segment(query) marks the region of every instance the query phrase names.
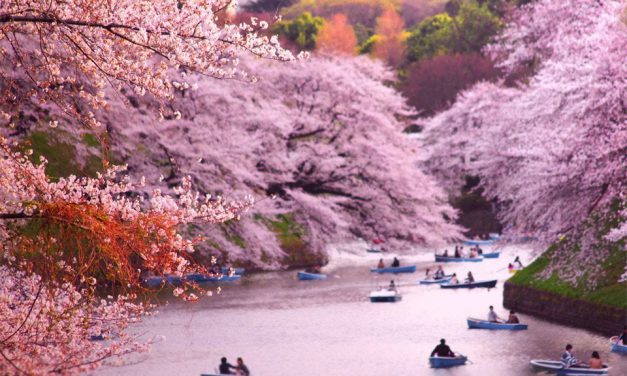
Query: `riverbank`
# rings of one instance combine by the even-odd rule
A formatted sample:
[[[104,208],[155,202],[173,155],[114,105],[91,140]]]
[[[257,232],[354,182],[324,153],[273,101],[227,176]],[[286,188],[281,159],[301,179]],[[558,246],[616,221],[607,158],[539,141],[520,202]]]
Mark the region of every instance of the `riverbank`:
[[[507,281],[504,286],[503,301],[504,307],[518,312],[535,316],[564,325],[572,326],[609,336],[619,333],[623,325],[627,323],[627,310],[620,308],[575,298],[527,286],[520,285]],[[624,292],[627,296],[627,285]]]

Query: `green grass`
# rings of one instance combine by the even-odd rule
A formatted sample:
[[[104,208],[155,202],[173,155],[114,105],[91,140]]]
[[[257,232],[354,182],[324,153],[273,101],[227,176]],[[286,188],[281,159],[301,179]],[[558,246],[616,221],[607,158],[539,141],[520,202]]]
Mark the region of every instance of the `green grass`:
[[[82,139],[84,143],[88,146],[96,148],[100,147],[100,142],[96,136],[90,133],[85,133]]]

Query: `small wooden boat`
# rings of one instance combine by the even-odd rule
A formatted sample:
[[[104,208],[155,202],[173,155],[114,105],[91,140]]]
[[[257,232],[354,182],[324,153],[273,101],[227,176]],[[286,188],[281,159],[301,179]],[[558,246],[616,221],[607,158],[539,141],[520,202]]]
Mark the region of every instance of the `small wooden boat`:
[[[373,248],[368,248],[366,251],[369,253],[382,253],[382,250],[381,249]]]
[[[497,258],[499,257],[501,252],[499,251],[494,251],[496,252],[484,253],[481,255],[485,258]]]
[[[204,274],[200,273],[192,273],[194,274],[189,274],[184,277],[188,281],[197,283],[218,282],[233,282],[237,281],[241,279],[241,275],[232,275],[232,276],[225,274],[217,276]]]
[[[473,318],[467,318],[467,324],[470,329],[479,329],[502,330],[524,330],[528,329],[528,324],[515,324],[490,322],[490,321]]]
[[[613,352],[627,354],[627,345],[618,343],[618,336],[615,336],[610,338],[611,350]]]
[[[382,273],[413,273],[417,270],[415,265],[410,265],[412,266],[389,267],[379,268],[373,268],[372,267],[371,272]]]
[[[470,257],[447,257],[440,255],[435,254],[435,261],[438,262],[479,262],[483,261],[483,257],[482,256]]]
[[[465,242],[464,240],[464,245],[490,245],[494,244],[494,240],[466,240]]]
[[[165,282],[165,277],[159,276],[152,276],[144,279],[144,282],[147,287],[152,288],[156,288],[161,286],[166,283]]]
[[[423,285],[434,284],[438,284],[447,283],[451,280],[452,276],[453,275],[446,275],[442,278],[438,279],[427,279],[419,280],[419,284],[425,284]]]
[[[452,284],[450,283],[440,284],[441,289],[442,288],[448,289],[467,288],[492,288],[496,286],[497,280],[489,280],[485,281],[476,281],[472,283],[462,283]]]
[[[467,357],[461,354],[456,355],[458,356],[452,357],[429,357],[430,364],[432,368],[446,368],[456,366],[463,365],[467,362]]]
[[[380,290],[372,291],[369,296],[370,301],[374,303],[377,302],[394,302],[398,301],[402,299],[402,295],[396,290],[391,290],[384,289]]]
[[[299,271],[297,274],[298,279],[301,280],[323,280],[327,279],[327,274],[313,273]]]
[[[531,360],[530,363],[534,369],[541,371],[546,371],[560,375],[601,375],[608,374],[609,367],[605,364],[602,366],[605,368],[597,369],[591,369],[586,365],[574,366],[565,368],[561,361],[543,360]]]

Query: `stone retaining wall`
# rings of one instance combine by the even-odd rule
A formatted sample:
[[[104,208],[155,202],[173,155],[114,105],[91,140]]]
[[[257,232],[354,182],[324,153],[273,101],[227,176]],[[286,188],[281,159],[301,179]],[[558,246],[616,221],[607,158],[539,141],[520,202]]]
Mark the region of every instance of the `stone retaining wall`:
[[[606,306],[559,295],[554,293],[539,290],[525,286],[521,286],[506,282],[504,286],[504,306],[508,309],[512,309],[518,312],[529,314],[562,324],[582,328],[609,336],[618,334],[627,322],[627,310]]]

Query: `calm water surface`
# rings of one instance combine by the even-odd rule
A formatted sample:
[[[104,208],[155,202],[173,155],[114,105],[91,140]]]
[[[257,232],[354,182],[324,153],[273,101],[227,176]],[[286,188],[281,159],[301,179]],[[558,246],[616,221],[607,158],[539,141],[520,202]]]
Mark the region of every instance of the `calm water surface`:
[[[531,358],[558,358],[565,344],[572,343],[578,358],[587,359],[593,349],[599,351],[602,358],[612,366],[611,375],[627,375],[627,356],[610,353],[607,338],[582,330],[558,325],[520,314],[521,322],[529,324],[529,330],[518,332],[502,331],[468,330],[465,320],[467,316],[486,317],[489,305],[493,305],[502,316],[506,313],[502,306],[502,282],[510,276],[505,268],[515,255],[527,256],[524,250],[508,246],[499,259],[445,266],[445,271],[464,275],[471,269],[477,280],[499,278],[496,289],[443,290],[436,286],[421,286],[415,284],[426,268],[434,265],[431,254],[401,258],[401,264],[417,264],[419,271],[413,274],[379,276],[369,272],[368,267],[376,264],[377,256],[340,253],[334,256],[330,265],[323,270],[330,274],[327,281],[297,281],[295,272],[268,273],[249,276],[238,284],[223,287],[222,293],[194,304],[174,301],[133,329],[147,337],[165,335],[165,340],[154,345],[150,353],[125,360],[125,365],[103,367],[97,375],[196,375],[215,371],[221,357],[226,356],[232,364],[241,355],[255,376],[294,375],[478,375],[482,376],[534,375],[528,364]],[[467,354],[472,363],[449,370],[430,370],[427,357],[441,338],[445,338],[453,350]],[[367,297],[370,291],[392,279],[401,284],[402,302],[370,304]]]

